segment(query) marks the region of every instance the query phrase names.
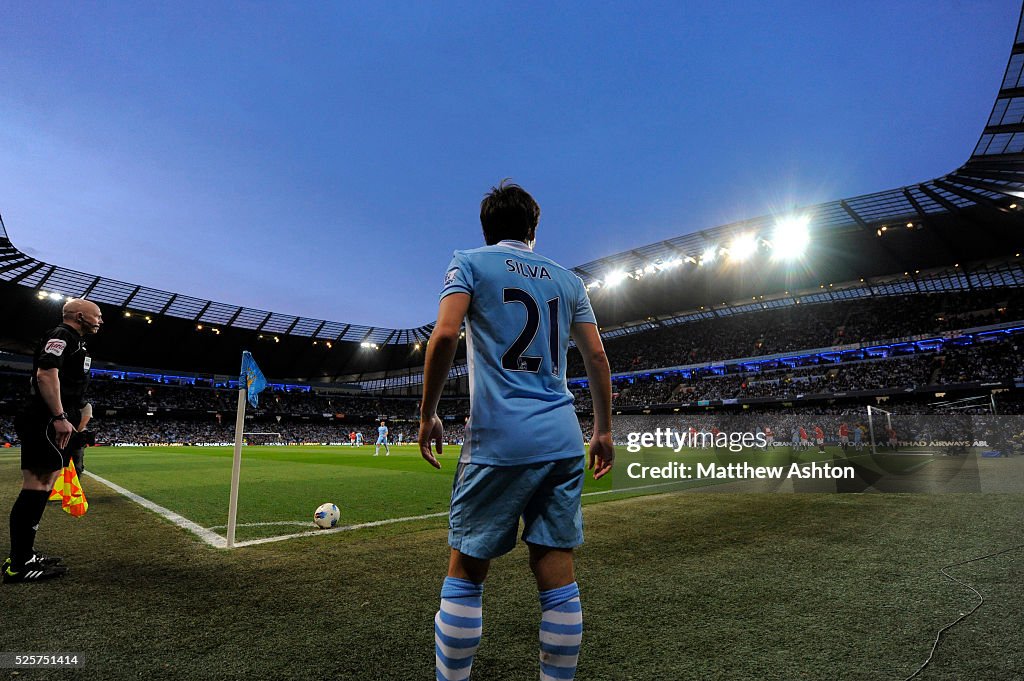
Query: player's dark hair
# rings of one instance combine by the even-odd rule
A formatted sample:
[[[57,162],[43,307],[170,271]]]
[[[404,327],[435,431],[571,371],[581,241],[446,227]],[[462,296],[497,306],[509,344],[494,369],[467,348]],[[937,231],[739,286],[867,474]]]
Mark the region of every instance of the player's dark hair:
[[[481,203],[480,218],[486,245],[492,245],[507,239],[527,242],[534,240],[540,214],[539,206],[532,196],[518,185],[509,182],[507,178],[496,187],[492,187]]]

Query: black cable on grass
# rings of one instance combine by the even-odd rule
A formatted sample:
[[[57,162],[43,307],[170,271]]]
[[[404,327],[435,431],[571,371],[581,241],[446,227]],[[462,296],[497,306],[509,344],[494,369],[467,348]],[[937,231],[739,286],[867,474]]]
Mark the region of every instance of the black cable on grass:
[[[957,563],[947,565],[940,569],[941,574],[956,583],[972,591],[979,599],[972,609],[955,620],[941,628],[937,633],[932,647],[928,657],[913,674],[907,677],[903,681],[910,681],[919,675],[932,661],[936,652],[943,634],[975,612],[985,601],[984,596],[972,586],[954,577],[945,571],[948,569],[991,558],[1013,551],[1024,548],[1024,544],[1016,546],[975,558],[970,559]]]

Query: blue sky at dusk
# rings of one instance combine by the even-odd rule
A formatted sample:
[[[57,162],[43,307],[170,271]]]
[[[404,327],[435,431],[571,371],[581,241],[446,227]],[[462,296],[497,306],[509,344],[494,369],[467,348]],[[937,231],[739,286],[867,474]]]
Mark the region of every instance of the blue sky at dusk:
[[[38,258],[65,267],[214,300],[286,313],[389,327],[417,326],[435,318],[437,295],[452,249],[481,246],[477,207],[485,190],[509,176],[535,195],[542,209],[537,250],[569,266],[673,236],[792,207],[897,187],[952,171],[970,155],[993,104],[1016,28],[1020,2],[687,2],[639,3],[134,3],[8,2],[0,12],[0,211],[14,244]]]

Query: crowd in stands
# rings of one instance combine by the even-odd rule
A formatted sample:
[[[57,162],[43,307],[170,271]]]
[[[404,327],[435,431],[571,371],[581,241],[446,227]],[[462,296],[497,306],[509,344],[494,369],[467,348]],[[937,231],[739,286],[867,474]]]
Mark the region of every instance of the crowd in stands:
[[[609,340],[606,346],[614,371],[651,369],[940,332],[1024,319],[1024,293],[1005,290],[877,298],[819,305],[802,305],[688,323]],[[863,390],[886,390],[896,394],[925,386],[940,387],[960,383],[1020,379],[1024,373],[1024,336],[1018,334],[968,346],[948,345],[901,356],[873,358],[836,356],[834,363],[814,356],[790,366],[773,360],[771,366],[722,366],[615,379],[613,406],[640,407],[652,405],[693,406],[703,401],[769,398],[781,401],[803,395],[845,393]],[[123,380],[94,374],[88,394],[96,415],[92,428],[103,442],[166,443],[232,442],[237,391],[209,380],[166,382],[144,376]],[[364,444],[373,445],[379,419],[388,420],[391,442],[416,440],[419,400],[415,397],[380,397],[326,389],[273,389],[263,392],[251,423],[261,431],[280,433],[279,442],[347,442],[349,431],[361,431]],[[15,442],[12,416],[28,396],[28,377],[24,371],[0,371],[0,444]],[[449,440],[458,443],[469,408],[468,397],[443,397],[439,407]],[[586,388],[572,387],[586,436],[590,437],[590,396]],[[569,376],[584,374],[577,353],[572,351]],[[1024,404],[1009,401],[1009,413],[1024,413]]]
[[[675,373],[616,379],[614,383],[613,406],[639,406],[661,404],[687,404],[705,400],[725,400],[762,397],[784,399],[803,395],[885,389],[898,390],[981,381],[1013,380],[1024,376],[1024,345],[1019,337],[1010,337],[1004,340],[966,347],[956,347],[943,351],[845,363],[827,363],[795,368],[784,368],[743,373],[743,367],[735,367],[737,373],[720,374],[709,368],[692,372],[690,377]],[[578,410],[589,410],[591,406],[588,389],[573,387]]]
[[[614,373],[685,365],[736,358],[756,357],[778,353],[875,341],[968,328],[1024,319],[1024,293],[1008,289],[992,291],[880,297],[822,304],[806,304],[683,323],[658,329],[607,339],[604,345]],[[579,353],[572,351],[569,360],[568,377],[582,377],[585,373]]]

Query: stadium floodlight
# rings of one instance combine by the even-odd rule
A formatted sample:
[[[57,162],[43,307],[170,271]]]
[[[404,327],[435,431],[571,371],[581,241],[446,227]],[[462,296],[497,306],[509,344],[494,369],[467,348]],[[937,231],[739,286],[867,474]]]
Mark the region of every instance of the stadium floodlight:
[[[63,297],[62,295],[56,292],[53,292],[49,294],[50,299],[56,301],[60,301]]]
[[[617,286],[620,283],[628,276],[622,269],[611,271],[605,278],[605,285],[609,287]]]
[[[809,218],[805,216],[783,218],[776,222],[772,239],[773,253],[773,258],[784,260],[796,259],[802,256],[806,250],[809,243],[809,235],[808,228]]]
[[[39,291],[37,294],[37,298],[41,300],[43,300],[47,298],[47,294],[43,291]]]
[[[647,264],[643,269],[643,273],[647,274],[651,274],[655,272],[658,268],[653,264]]]
[[[705,249],[701,255],[699,264],[703,265],[711,263],[716,259],[718,250],[716,246],[712,246]]]
[[[730,243],[728,249],[730,259],[740,262],[748,259],[756,252],[758,245],[757,236],[752,233],[745,233],[735,237]]]

